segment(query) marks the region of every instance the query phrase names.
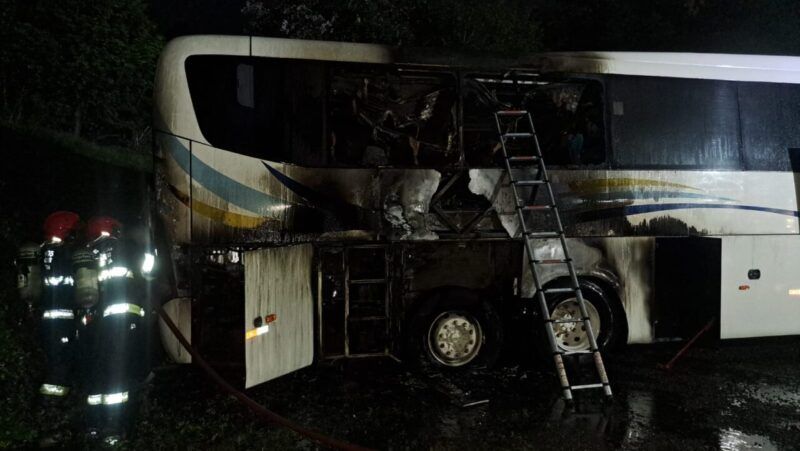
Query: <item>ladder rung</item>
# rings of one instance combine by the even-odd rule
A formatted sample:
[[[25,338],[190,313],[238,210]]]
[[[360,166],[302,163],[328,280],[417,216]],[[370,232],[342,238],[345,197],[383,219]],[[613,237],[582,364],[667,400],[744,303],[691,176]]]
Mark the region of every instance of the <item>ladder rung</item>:
[[[518,186],[528,186],[543,185],[548,183],[548,181],[546,180],[512,180],[511,183],[513,183],[517,185]]]
[[[570,389],[575,390],[592,389],[599,388],[603,388],[604,384],[600,383],[596,383],[598,384],[588,384],[571,386]]]
[[[555,208],[555,205],[551,205],[547,204],[549,205],[526,205],[519,207],[523,210],[528,211],[535,211],[546,210]]]
[[[527,111],[523,110],[505,110],[501,111],[497,111],[496,114],[499,116],[522,116],[527,114]]]
[[[538,156],[529,155],[531,156],[513,156],[507,157],[508,161],[512,163],[521,162],[534,162],[539,160]]]
[[[556,324],[565,324],[576,323],[580,323],[584,322],[584,319],[580,318],[577,318],[573,319],[566,319],[554,320],[550,319],[545,321],[548,322]]]
[[[354,279],[349,281],[350,284],[379,284],[386,283],[386,279]]]
[[[548,288],[550,289],[545,289],[542,291],[546,294],[550,294],[569,293],[573,293],[577,290],[573,288]]]
[[[558,238],[561,236],[561,232],[533,232],[525,231],[524,234],[529,238]]]
[[[572,259],[555,259],[535,260],[535,259],[530,261],[535,264],[566,264],[572,261],[570,260]]]
[[[527,132],[516,132],[514,133],[507,133],[501,134],[502,138],[508,138],[512,139],[519,138],[529,138],[534,136],[534,134]]]
[[[588,354],[593,354],[593,351],[589,350],[581,350],[577,351],[567,351],[563,352],[563,355],[567,356],[571,355]]]

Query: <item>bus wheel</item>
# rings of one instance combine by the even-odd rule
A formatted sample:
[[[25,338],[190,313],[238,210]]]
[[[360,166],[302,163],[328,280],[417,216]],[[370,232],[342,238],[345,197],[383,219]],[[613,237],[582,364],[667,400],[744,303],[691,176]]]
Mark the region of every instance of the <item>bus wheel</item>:
[[[601,350],[614,347],[620,340],[625,340],[624,321],[621,309],[604,289],[592,281],[581,279],[580,285],[586,308],[598,345]],[[585,325],[581,323],[562,322],[564,323],[554,323],[554,330],[557,344],[562,351],[575,351],[588,350],[590,346]],[[561,293],[547,298],[552,320],[564,320],[579,319],[581,315],[577,299],[572,293]]]
[[[418,362],[424,366],[431,365],[442,369],[453,370],[490,366],[497,360],[502,342],[502,324],[496,309],[489,303],[478,298],[477,294],[468,290],[454,290],[436,296],[435,304],[419,310],[413,317],[410,337]]]

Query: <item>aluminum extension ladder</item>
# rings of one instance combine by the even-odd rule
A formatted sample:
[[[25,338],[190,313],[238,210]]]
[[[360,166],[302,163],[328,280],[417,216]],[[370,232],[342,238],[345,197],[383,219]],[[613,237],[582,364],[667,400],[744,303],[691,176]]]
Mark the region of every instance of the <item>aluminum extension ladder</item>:
[[[572,260],[569,253],[561,220],[553,191],[542,156],[541,149],[531,115],[527,110],[501,110],[494,114],[498,135],[502,150],[502,155],[515,199],[515,205],[528,258],[529,265],[545,325],[547,336],[564,398],[567,402],[573,399],[573,390],[594,389],[602,389],[607,397],[613,395],[592,327]],[[563,357],[578,354],[592,354],[597,374],[600,382],[578,385],[570,385],[565,366]],[[585,328],[590,347],[590,350],[568,351],[560,349],[557,344],[554,326],[561,323],[581,323]],[[553,320],[546,301],[546,294],[574,293],[581,313],[581,318]],[[543,289],[540,281],[537,266],[550,264],[565,264],[569,270],[571,286],[567,288],[553,288]],[[558,237],[562,247],[564,259],[536,259],[533,250],[532,240]],[[524,212],[552,211],[555,219],[556,231],[534,232],[529,230],[526,224]],[[520,198],[519,187],[531,187],[535,190],[542,186],[546,189],[548,205],[529,205]],[[506,144],[511,140],[523,140],[532,138],[534,155],[510,155]],[[536,178],[529,180],[519,180],[514,178],[512,167],[521,168],[520,165],[537,166]],[[528,131],[519,132],[516,126],[521,120]],[[510,121],[514,121],[513,132],[504,131],[504,126],[510,125]]]

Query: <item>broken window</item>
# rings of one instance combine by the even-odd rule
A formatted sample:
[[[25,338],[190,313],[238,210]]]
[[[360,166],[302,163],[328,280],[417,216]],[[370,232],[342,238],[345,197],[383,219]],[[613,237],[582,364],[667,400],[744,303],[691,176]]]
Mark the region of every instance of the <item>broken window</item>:
[[[397,166],[416,166],[431,167],[453,164],[459,161],[455,114],[457,99],[455,78],[452,74],[351,64],[333,66],[330,74],[328,128],[328,141],[330,158],[332,165],[356,167]]]
[[[270,161],[288,162],[307,167],[371,168],[378,167],[436,168],[500,166],[502,162],[493,113],[501,109],[522,108],[532,112],[545,159],[550,165],[596,165],[605,162],[605,140],[603,126],[602,85],[597,81],[581,79],[544,80],[536,74],[470,74],[461,78],[456,72],[416,67],[210,55],[196,55],[187,58],[186,71],[191,98],[201,133],[212,146]],[[520,140],[510,144],[526,155],[532,152],[532,142]],[[526,129],[525,117],[511,127]],[[463,141],[459,134],[460,124],[463,128]]]
[[[598,81],[581,79],[553,80],[544,80],[536,74],[522,74],[510,72],[505,74],[470,74],[464,81],[464,150],[467,163],[471,166],[502,165],[501,150],[493,117],[495,111],[507,109],[523,109],[531,113],[545,161],[550,165],[596,165],[604,163],[606,158],[603,115],[602,86]],[[530,154],[533,143],[528,140],[515,140],[507,143],[511,154]],[[524,116],[507,126],[502,132],[527,132],[531,128]]]

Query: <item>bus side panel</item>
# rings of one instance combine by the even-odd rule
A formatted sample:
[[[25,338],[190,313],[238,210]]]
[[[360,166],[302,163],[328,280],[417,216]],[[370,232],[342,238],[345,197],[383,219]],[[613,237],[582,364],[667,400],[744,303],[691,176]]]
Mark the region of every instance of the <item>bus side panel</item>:
[[[654,250],[655,239],[651,237],[613,237],[611,238],[568,238],[569,251],[579,277],[586,277],[600,280],[617,295],[625,312],[628,328],[628,343],[649,343],[653,341],[652,313],[653,296]],[[537,259],[553,259],[564,258],[559,240],[536,240],[534,252]],[[562,278],[568,278],[569,274],[565,265],[547,265],[541,267],[539,271],[540,279],[543,285]],[[523,297],[534,297],[535,291],[530,271],[524,270],[522,276],[521,293]],[[520,264],[526,265],[527,255]]]
[[[617,238],[607,238],[599,240],[604,251],[605,257],[614,274],[619,277],[620,283],[618,293],[624,309],[628,325],[628,343],[653,343],[654,263],[654,257],[655,237],[619,237]]]
[[[157,132],[155,153],[156,167],[156,193],[158,205],[158,211],[168,236],[169,244],[189,244],[191,240],[190,232],[191,228],[191,211],[189,207],[191,194],[189,174],[190,160],[190,144],[188,140]]]
[[[245,331],[246,389],[312,364],[314,348],[313,339],[313,298],[311,288],[311,270],[313,255],[312,245],[304,244],[277,248],[268,248],[245,252],[245,304],[244,327]]]
[[[732,236],[722,237],[722,273],[721,338],[743,338],[765,336],[800,335],[800,238],[796,235],[779,236]]]

